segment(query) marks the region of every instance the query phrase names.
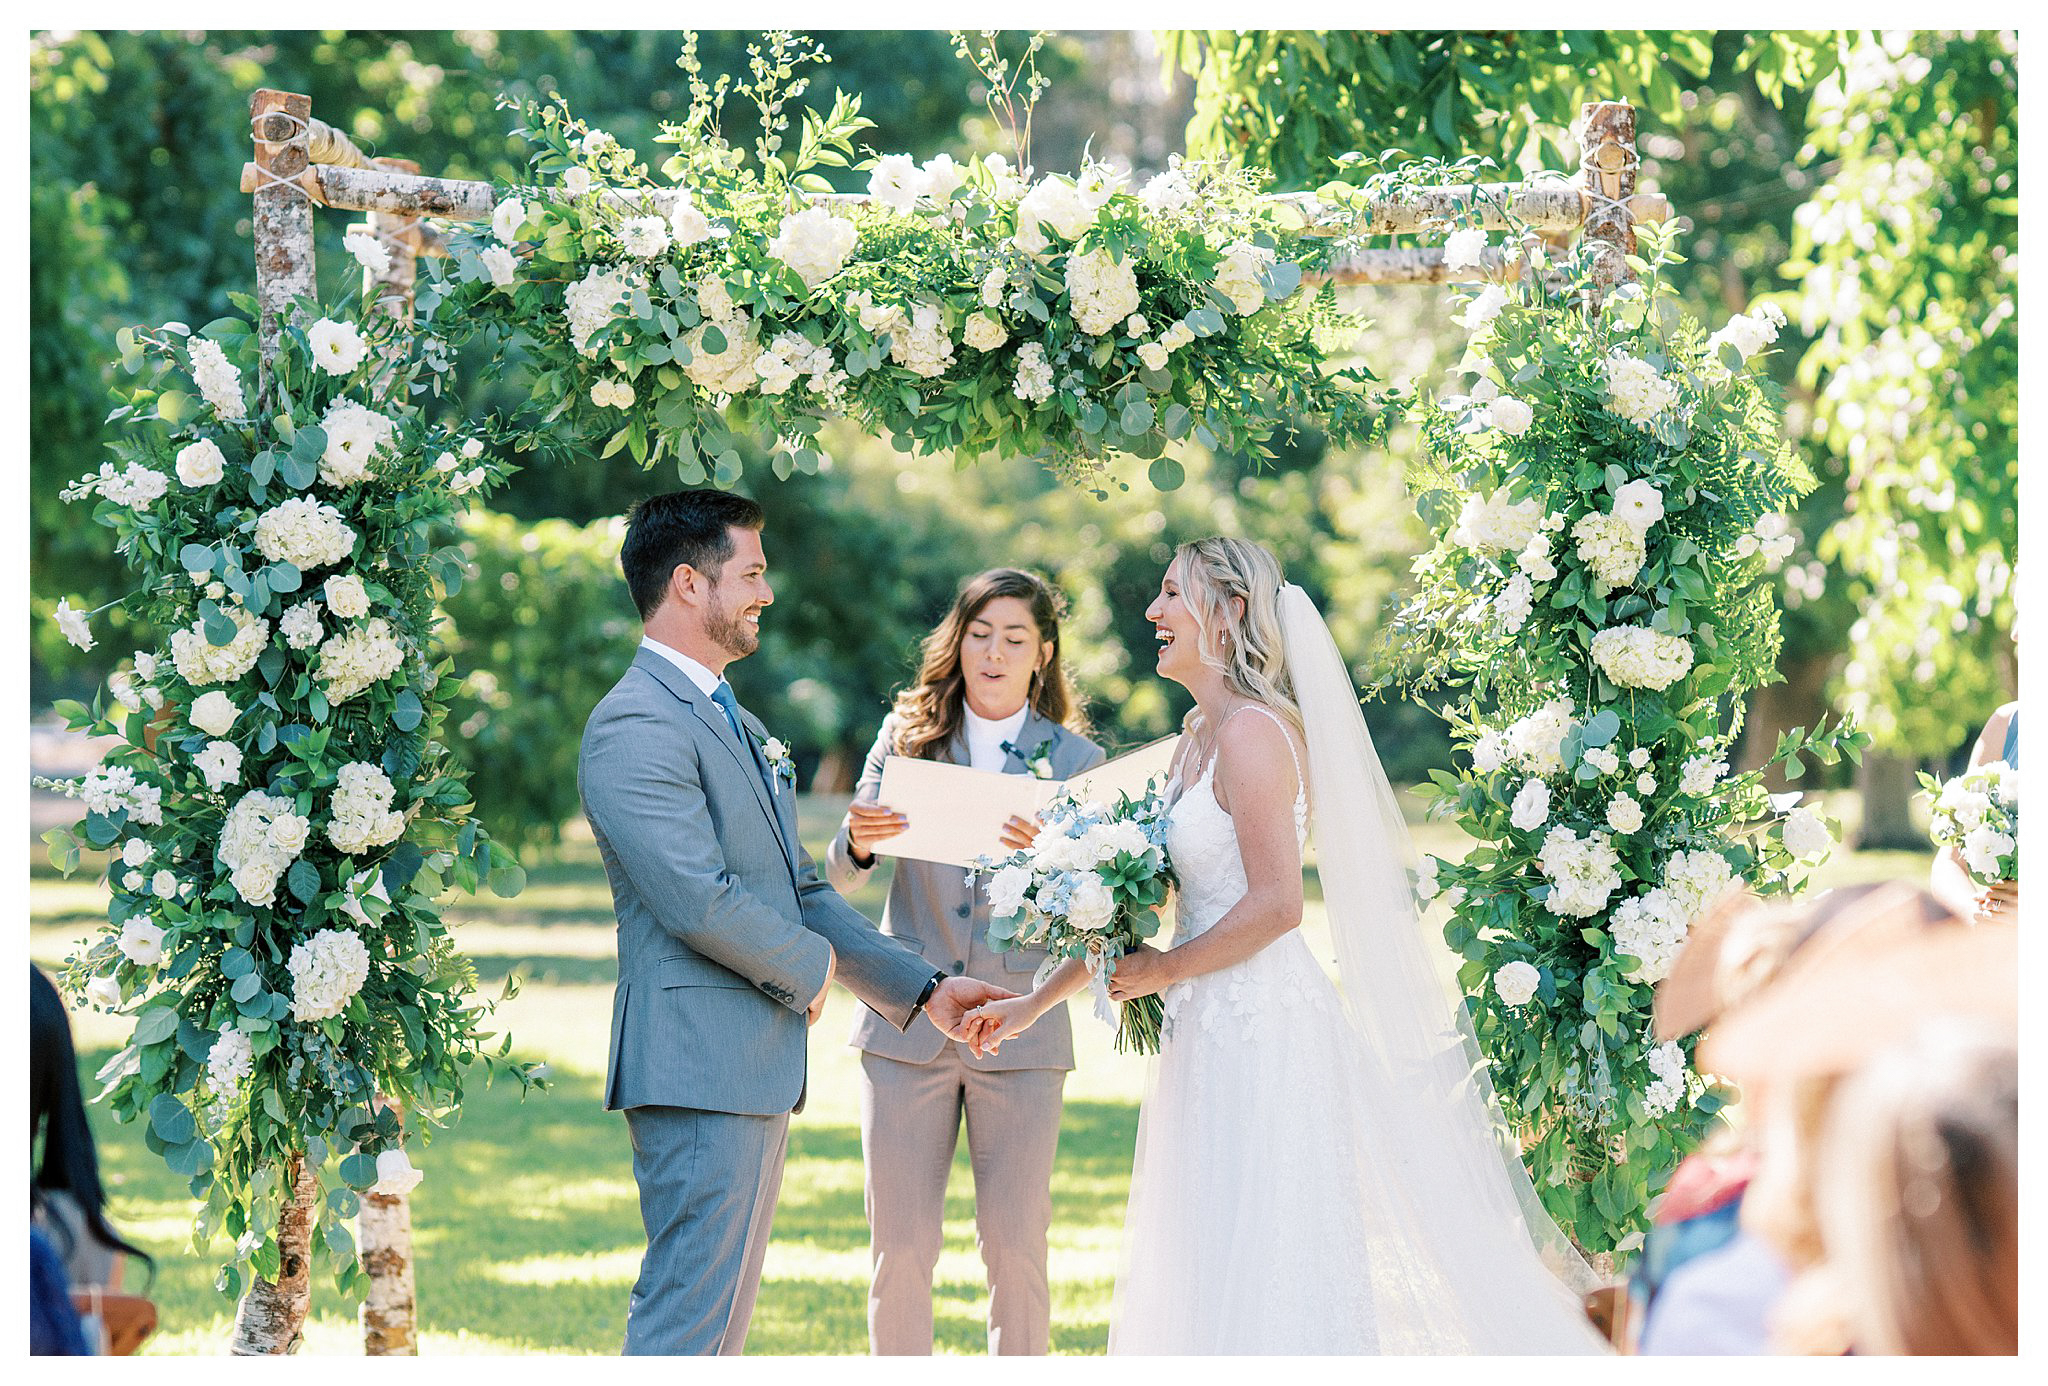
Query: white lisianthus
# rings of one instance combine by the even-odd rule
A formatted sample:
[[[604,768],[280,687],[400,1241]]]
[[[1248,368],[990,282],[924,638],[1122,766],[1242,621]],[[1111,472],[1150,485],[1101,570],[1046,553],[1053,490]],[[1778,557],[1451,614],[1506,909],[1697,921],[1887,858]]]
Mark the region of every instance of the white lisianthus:
[[[930,201],[943,207],[966,182],[966,171],[949,154],[941,153],[926,161],[922,166],[922,195]]]
[[[322,590],[328,607],[337,617],[351,619],[367,615],[370,609],[369,597],[362,579],[354,574],[337,574],[326,579]]]
[[[1491,403],[1488,410],[1488,418],[1493,428],[1509,436],[1520,436],[1530,428],[1533,422],[1533,411],[1528,404],[1512,396],[1502,395]]]
[[[212,690],[199,696],[192,704],[188,716],[193,726],[215,737],[225,736],[239,715],[240,709],[224,691]]]
[[[1110,332],[1117,324],[1136,310],[1140,303],[1134,264],[1131,260],[1116,261],[1106,249],[1069,256],[1064,274],[1076,324],[1086,334],[1097,336]]]
[[[814,290],[840,272],[857,244],[858,231],[854,223],[820,206],[813,206],[783,219],[768,247],[771,254],[798,274],[808,289]]]
[[[139,966],[154,966],[162,960],[165,930],[147,920],[131,919],[123,925],[117,941],[118,950],[132,963]]]
[[[1532,779],[1525,782],[1513,801],[1510,820],[1513,827],[1523,831],[1531,831],[1541,826],[1548,819],[1550,804],[1550,789],[1542,780]]]
[[[84,993],[87,999],[94,1004],[108,1010],[118,1009],[124,999],[119,981],[111,976],[96,976],[85,984]]]
[[[1516,960],[1505,964],[1495,971],[1493,980],[1496,992],[1506,1006],[1517,1007],[1525,1005],[1534,998],[1540,986],[1541,975],[1538,969],[1526,961]]]
[[[1275,251],[1239,241],[1226,248],[1216,271],[1215,289],[1230,301],[1237,315],[1248,316],[1266,306],[1266,292],[1263,280],[1264,273],[1276,263]]]
[[[486,248],[480,254],[480,259],[489,276],[494,287],[505,288],[512,285],[516,278],[516,258],[508,248],[501,245]]]
[[[1959,848],[1967,867],[1981,880],[1999,880],[2006,875],[2001,859],[2016,852],[2016,837],[1986,822],[1982,822],[1965,833]]]
[[[879,157],[873,166],[868,186],[869,195],[877,201],[899,213],[907,214],[913,211],[917,202],[929,185],[929,180],[918,168],[914,159],[907,154],[892,154]]]
[[[122,886],[125,890],[136,893],[147,893],[147,880],[139,871],[129,871],[122,878]]]
[[[980,301],[985,308],[992,310],[999,309],[1003,303],[1004,291],[1008,284],[1007,270],[1003,265],[999,264],[991,268],[981,283],[979,293]]]
[[[1433,856],[1425,856],[1419,866],[1416,893],[1419,899],[1425,902],[1432,900],[1439,892],[1441,888],[1439,878],[1441,863],[1439,859]]]
[[[1826,855],[1835,843],[1824,820],[1812,809],[1801,806],[1792,809],[1783,822],[1781,834],[1785,847],[1795,858],[1810,861]]]
[[[1001,322],[990,314],[978,312],[969,316],[964,323],[962,338],[966,345],[984,352],[996,350],[1007,342],[1008,334]]]
[[[1009,201],[1016,198],[1025,191],[1025,184],[1016,171],[1011,169],[1006,158],[1000,154],[989,154],[979,161],[989,178],[991,197],[998,201]]]
[[[1617,349],[1607,360],[1609,411],[1641,428],[1647,428],[1678,400],[1678,389],[1648,362]]]
[[[1489,243],[1487,232],[1481,227],[1464,227],[1452,232],[1446,237],[1443,248],[1443,263],[1448,270],[1455,270],[1479,266]]]
[[[1650,748],[1638,746],[1630,751],[1627,758],[1630,768],[1640,770],[1648,766],[1652,757]]]
[[[1639,775],[1635,782],[1638,793],[1644,796],[1648,796],[1655,793],[1656,787],[1656,780],[1653,774],[1646,772]]]
[[[1618,833],[1626,835],[1640,831],[1644,821],[1644,813],[1641,805],[1636,799],[1625,793],[1616,793],[1606,806],[1605,819],[1611,829]]]
[[[231,1100],[253,1070],[253,1046],[247,1034],[231,1025],[222,1028],[210,1048],[206,1059],[209,1085],[217,1096]]]
[[[502,246],[511,247],[521,238],[519,234],[528,220],[528,208],[522,200],[516,197],[509,197],[498,203],[494,210],[491,223],[493,236]]]
[[[1067,918],[1072,927],[1082,932],[1095,933],[1104,930],[1113,922],[1116,911],[1115,898],[1108,886],[1093,871],[1083,872],[1068,901]]]
[[[1614,516],[1625,521],[1639,532],[1644,532],[1664,516],[1665,510],[1661,493],[1652,482],[1640,478],[1623,485],[1616,491],[1612,511]]]
[[[629,381],[619,378],[609,377],[600,379],[593,383],[588,393],[591,403],[599,407],[628,409],[637,397]]]
[[[478,467],[456,475],[450,483],[450,494],[461,495],[476,490],[483,486],[488,480],[488,472],[484,467]]]
[[[72,607],[67,599],[60,599],[54,614],[55,621],[67,642],[84,651],[89,651],[95,647],[96,640],[91,631],[89,621],[89,613]]]
[[[329,375],[345,375],[354,370],[368,354],[369,344],[353,324],[322,318],[307,333],[309,346],[315,363]]]
[[[1172,353],[1193,342],[1196,334],[1184,319],[1173,323],[1161,334],[1160,344],[1168,353]]]
[[[300,602],[285,610],[279,621],[279,632],[289,647],[295,649],[307,649],[319,644],[324,633],[320,620],[321,606],[315,599]]]
[[[392,445],[396,429],[395,421],[354,401],[344,399],[335,401],[324,414],[320,425],[327,439],[320,466],[321,481],[342,488],[372,477],[371,462]]]
[[[1663,690],[1690,671],[1694,661],[1691,644],[1683,638],[1654,631],[1646,626],[1609,627],[1595,634],[1589,650],[1594,661],[1609,681],[1619,687]]]
[[[1550,536],[1539,531],[1529,541],[1517,558],[1517,566],[1535,582],[1546,582],[1557,578],[1557,569],[1549,556]]]
[[[1482,376],[1470,388],[1467,398],[1471,404],[1485,405],[1500,397],[1501,391],[1497,383],[1489,377]]]
[[[303,571],[328,566],[350,555],[358,534],[344,522],[338,509],[303,495],[286,500],[258,517],[254,535],[257,548],[268,562],[288,562]]]
[[[342,1013],[367,980],[370,958],[362,939],[353,930],[326,928],[294,946],[287,963],[292,980],[291,1015],[300,1022],[315,1021]]]
[[[393,1148],[379,1153],[376,1160],[377,1179],[370,1192],[393,1197],[406,1195],[421,1183],[424,1177],[423,1172],[413,1166],[403,1148]]]
[[[175,471],[180,483],[191,488],[214,485],[223,478],[225,470],[225,457],[218,445],[212,439],[200,439],[183,447],[176,456]]]
[[[367,271],[374,277],[381,277],[389,273],[392,265],[391,253],[381,242],[372,228],[361,226],[351,226],[344,233],[344,249]]]

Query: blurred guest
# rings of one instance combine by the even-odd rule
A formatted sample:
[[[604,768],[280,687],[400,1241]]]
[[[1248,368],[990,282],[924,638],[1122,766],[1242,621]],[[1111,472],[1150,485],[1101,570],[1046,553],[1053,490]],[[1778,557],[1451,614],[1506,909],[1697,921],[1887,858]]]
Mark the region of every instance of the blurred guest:
[[[1953,845],[1944,848],[1935,856],[1930,883],[1933,892],[1959,914],[1979,922],[1998,920],[2009,923],[2017,920],[2019,906],[2018,881],[2006,881],[1982,888],[1971,879],[1959,849]],[[2019,704],[2015,701],[1999,707],[1985,724],[1972,749],[1969,769],[2000,760],[2019,769]]]
[[[1941,1022],[1885,1053],[1841,1089],[1828,1118],[1820,1159],[1832,1173],[1818,1200],[1826,1269],[1846,1308],[1853,1350],[1860,1354],[1951,1355],[2015,1354],[2018,1349],[2018,1055],[2013,1041],[1964,1022]]]
[[[40,1228],[32,1225],[30,1231],[30,1355],[84,1356],[90,1353],[79,1316],[72,1303],[61,1257]]]

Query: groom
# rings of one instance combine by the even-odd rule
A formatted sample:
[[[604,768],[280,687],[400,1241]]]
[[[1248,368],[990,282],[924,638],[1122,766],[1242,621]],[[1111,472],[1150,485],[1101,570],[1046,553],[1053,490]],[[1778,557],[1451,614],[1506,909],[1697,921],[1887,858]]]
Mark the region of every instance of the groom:
[[[792,781],[764,754],[765,730],[737,704],[723,670],[758,647],[760,612],[773,601],[761,540],[763,514],[754,501],[712,489],[657,495],[634,507],[620,557],[646,635],[629,669],[591,714],[582,739],[578,787],[611,885],[618,928],[619,974],[613,1009],[605,1108],[626,1112],[648,1246],[629,1303],[626,1354],[739,1354],[745,1343],[783,1169],[789,1116],[806,1094],[806,1026],[819,1017],[834,977],[900,1030],[920,1013],[957,1038],[965,1011],[1010,993],[970,978],[937,972],[915,951],[883,936],[819,877],[798,838]]]

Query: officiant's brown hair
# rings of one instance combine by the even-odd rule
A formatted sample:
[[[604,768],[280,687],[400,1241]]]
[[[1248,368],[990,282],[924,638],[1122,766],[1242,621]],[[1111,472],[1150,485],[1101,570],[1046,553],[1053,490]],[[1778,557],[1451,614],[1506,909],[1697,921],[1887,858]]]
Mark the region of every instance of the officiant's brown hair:
[[[1027,703],[1038,714],[1083,735],[1088,731],[1087,720],[1074,693],[1061,659],[1060,624],[1067,603],[1056,587],[1037,574],[1014,568],[997,568],[977,574],[964,582],[949,613],[922,641],[920,667],[915,684],[896,695],[896,753],[914,758],[937,759],[963,724],[965,702],[960,650],[970,624],[990,602],[1007,597],[1026,602],[1041,641],[1051,643],[1051,657],[1034,675]]]

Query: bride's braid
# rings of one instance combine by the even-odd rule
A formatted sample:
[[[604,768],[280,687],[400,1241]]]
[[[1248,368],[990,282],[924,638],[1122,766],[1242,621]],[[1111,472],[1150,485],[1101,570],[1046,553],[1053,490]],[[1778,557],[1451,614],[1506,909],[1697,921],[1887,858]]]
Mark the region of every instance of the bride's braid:
[[[1181,544],[1178,549],[1189,608],[1200,632],[1199,651],[1204,664],[1221,672],[1233,690],[1280,713],[1300,733],[1303,725],[1286,662],[1279,610],[1279,591],[1285,580],[1279,561],[1265,546],[1238,538],[1214,537]],[[1232,596],[1244,601],[1244,616],[1239,618],[1230,603]]]

